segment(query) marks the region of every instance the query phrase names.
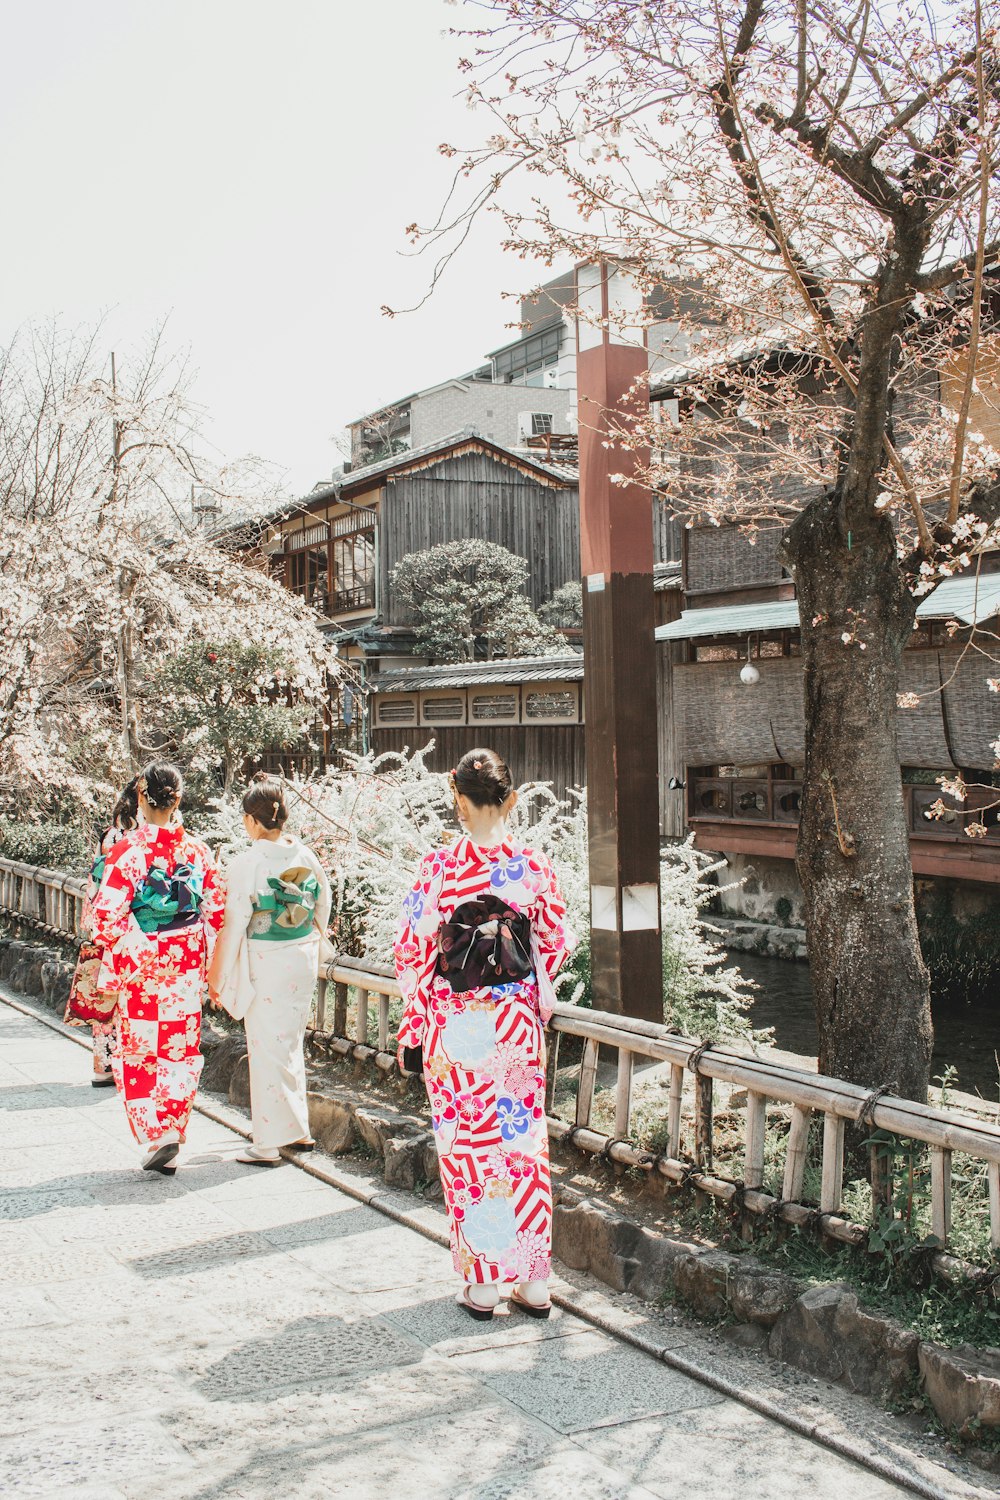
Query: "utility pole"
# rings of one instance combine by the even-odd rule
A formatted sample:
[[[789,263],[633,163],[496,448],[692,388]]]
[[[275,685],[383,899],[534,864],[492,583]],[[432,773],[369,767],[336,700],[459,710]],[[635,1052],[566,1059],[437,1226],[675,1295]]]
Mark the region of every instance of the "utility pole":
[[[658,1022],[663,1016],[659,857],[658,731],[655,668],[652,507],[650,490],[635,477],[648,460],[647,451],[630,451],[617,444],[615,431],[648,402],[645,383],[648,357],[641,334],[627,339],[615,327],[617,313],[639,330],[643,297],[625,267],[604,261],[577,266],[577,367],[580,468],[581,561],[583,600],[585,735],[588,787],[592,973],[595,1007]]]

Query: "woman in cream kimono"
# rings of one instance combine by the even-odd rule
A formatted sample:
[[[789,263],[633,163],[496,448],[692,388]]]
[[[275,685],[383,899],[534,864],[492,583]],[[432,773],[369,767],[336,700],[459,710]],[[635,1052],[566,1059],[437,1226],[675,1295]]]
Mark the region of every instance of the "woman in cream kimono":
[[[288,814],[281,782],[258,775],[243,798],[244,824],[252,847],[235,857],[228,869],[225,920],[209,974],[211,999],[244,1023],[248,1043],[253,1142],[236,1160],[252,1165],[271,1166],[280,1164],[279,1147],[310,1150],[303,1041],[317,978],[321,943],[325,938],[330,909],[329,883],[312,850],[283,831]]]

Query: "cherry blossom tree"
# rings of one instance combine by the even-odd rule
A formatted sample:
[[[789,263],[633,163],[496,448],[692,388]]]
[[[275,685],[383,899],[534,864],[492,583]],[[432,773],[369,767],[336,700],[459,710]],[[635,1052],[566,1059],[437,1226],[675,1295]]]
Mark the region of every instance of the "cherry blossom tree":
[[[297,703],[319,708],[336,663],[313,613],[268,576],[215,544],[192,509],[192,497],[213,519],[258,510],[275,500],[265,469],[257,461],[231,466],[205,461],[198,435],[199,414],[190,403],[183,363],[165,351],[160,331],[136,352],[112,364],[97,332],[83,335],[53,326],[26,329],[0,356],[0,773],[8,806],[38,806],[60,784],[70,805],[84,806],[81,786],[117,783],[164,741],[166,703],[152,691],[157,669],[193,640],[241,637],[282,657],[283,673]]]
[[[456,162],[455,190],[439,220],[413,237],[436,252],[435,280],[483,210],[502,214],[509,248],[543,263],[605,259],[626,263],[646,295],[652,377],[678,401],[676,431],[622,414],[617,441],[654,452],[648,478],[688,520],[780,526],[800,602],[807,727],[805,786],[798,846],[824,1071],[924,1098],[932,1043],[927,974],[918,943],[895,726],[901,662],[919,597],[951,572],[975,565],[998,534],[1000,463],[981,420],[988,371],[996,378],[1000,197],[991,191],[997,169],[999,77],[996,0],[930,6],[908,0],[481,0],[463,64],[469,103],[492,120],[474,149],[440,148]],[[635,334],[635,315],[610,308],[610,321]],[[991,655],[991,642],[972,633],[969,650]]]

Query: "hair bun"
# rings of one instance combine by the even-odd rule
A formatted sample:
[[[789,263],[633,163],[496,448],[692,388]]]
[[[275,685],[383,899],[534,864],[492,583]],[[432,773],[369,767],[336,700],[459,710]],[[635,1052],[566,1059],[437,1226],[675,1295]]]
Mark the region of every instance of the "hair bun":
[[[514,789],[511,773],[505,762],[492,750],[476,748],[466,753],[452,773],[452,780],[456,791],[467,798],[478,807],[500,807],[507,801]]]

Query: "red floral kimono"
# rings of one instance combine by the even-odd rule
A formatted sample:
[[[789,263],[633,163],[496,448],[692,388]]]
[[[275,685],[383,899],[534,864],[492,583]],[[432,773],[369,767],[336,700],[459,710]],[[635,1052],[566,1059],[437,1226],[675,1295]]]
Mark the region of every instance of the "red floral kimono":
[[[490,893],[529,916],[539,956],[550,978],[554,978],[571,941],[564,925],[566,908],[546,856],[510,842],[484,849],[463,835],[452,848],[434,851],[423,859],[416,883],[404,905],[393,952],[405,1005],[399,1029],[399,1048],[421,1046],[450,1230],[454,1267],[468,1282],[491,1283],[547,1279],[550,1273],[552,1208],[545,1109],[545,1051],[537,981],[533,972],[524,979],[454,994],[447,980],[436,974],[438,929],[461,904]]]
[[[147,1148],[172,1140],[183,1141],[202,1066],[200,1027],[207,961],[224,917],[224,895],[210,851],[178,824],[167,827],[142,826],[130,832],[111,848],[92,910],[94,942],[104,951],[97,987],[119,992],[117,1043],[112,1058],[117,1088],[122,1096],[133,1136]]]

